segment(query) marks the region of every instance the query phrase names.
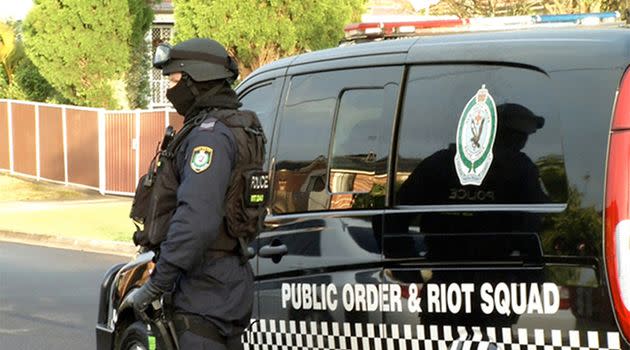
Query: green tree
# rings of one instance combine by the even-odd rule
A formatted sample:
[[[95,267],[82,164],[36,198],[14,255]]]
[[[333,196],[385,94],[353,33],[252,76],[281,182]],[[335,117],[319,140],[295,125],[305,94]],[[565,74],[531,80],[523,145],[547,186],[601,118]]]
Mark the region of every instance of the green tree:
[[[17,93],[9,96],[10,98],[41,102],[68,104],[71,102],[65,98],[48,83],[48,81],[40,74],[38,69],[29,58],[24,57],[16,67],[14,85],[13,91]]]
[[[627,19],[628,13],[628,11],[630,7],[630,1],[628,0],[602,0],[602,2],[601,7],[603,11],[619,11],[622,15],[624,19]]]
[[[0,63],[4,71],[3,74],[6,79],[6,83],[10,85],[12,82],[15,69],[18,63],[24,55],[24,51],[22,45],[17,39],[16,32],[11,24],[7,23],[0,23]]]
[[[175,23],[176,42],[195,37],[210,37],[222,43],[237,60],[241,70],[241,77],[245,76],[255,69],[269,62],[285,56],[335,46],[343,36],[343,28],[347,23],[358,20],[363,11],[366,0],[175,0]]]
[[[148,98],[150,93],[149,78],[148,72],[151,70],[150,57],[150,45],[145,41],[145,36],[151,26],[154,16],[151,6],[152,1],[148,0],[128,0],[128,3],[130,15],[133,19],[131,35],[129,43],[131,49],[130,56],[130,60],[131,64],[126,77],[126,90],[130,108],[146,108],[148,104]]]
[[[90,0],[36,0],[35,5],[26,19],[24,30],[26,53],[49,83],[65,97],[75,104],[100,107],[113,108],[118,106],[113,97],[114,87],[121,82],[129,67],[131,26],[129,6],[127,0],[94,1]]]
[[[18,99],[45,102],[63,102],[67,103],[41,75],[39,71],[24,53],[24,47],[20,38],[21,28],[21,22],[0,23],[0,60],[4,69],[0,69],[0,98]]]
[[[431,14],[452,15],[456,15],[461,18],[485,17],[504,16],[531,15],[536,7],[540,6],[541,0],[442,0],[431,8]]]
[[[552,14],[582,13],[600,12],[602,8],[602,0],[548,0],[544,2],[544,6],[547,13]]]

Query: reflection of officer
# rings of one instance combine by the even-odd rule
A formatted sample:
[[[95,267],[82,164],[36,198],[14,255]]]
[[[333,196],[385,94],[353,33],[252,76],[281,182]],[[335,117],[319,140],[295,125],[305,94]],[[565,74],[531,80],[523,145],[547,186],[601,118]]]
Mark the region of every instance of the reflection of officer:
[[[490,204],[508,204],[543,203],[548,200],[540,184],[538,168],[526,154],[521,151],[524,147],[530,134],[543,127],[544,119],[533,114],[529,109],[517,104],[502,104],[497,107],[498,121],[496,138],[493,148],[494,159],[487,175],[480,186],[468,185],[461,185],[453,162],[456,152],[454,143],[447,149],[440,150],[422,161],[402,185],[398,194],[398,205]],[[516,216],[502,213],[491,220],[483,220],[483,226],[479,217],[471,216],[454,218],[453,215],[422,215],[422,232],[469,232],[480,231],[510,232],[519,228],[534,232],[530,218],[520,214]]]
[[[240,335],[250,322],[253,299],[253,275],[249,264],[241,262],[240,257],[224,249],[216,249],[219,244],[236,246],[236,241],[231,241],[220,228],[223,222],[224,200],[235,164],[237,147],[234,135],[228,127],[212,117],[210,113],[207,119],[188,134],[176,152],[174,161],[179,185],[177,189],[177,206],[170,223],[167,236],[160,247],[160,253],[155,270],[149,281],[129,297],[135,308],[141,310],[163,293],[174,290],[175,323],[181,349],[242,349]],[[236,109],[241,106],[229,83],[238,75],[236,67],[224,48],[212,39],[192,39],[176,45],[171,49],[164,48],[161,68],[170,81],[166,95],[178,113],[184,116],[184,123],[190,122],[202,113],[217,109]]]
[[[529,109],[517,104],[504,104],[497,107],[498,120],[496,137],[493,147],[494,159],[487,175],[480,186],[462,185],[456,172],[454,158],[456,153],[455,145],[438,151],[421,162],[402,185],[398,194],[398,205],[454,205],[545,203],[547,199],[539,180],[538,168],[522,150],[529,136],[544,126],[544,119],[533,114]],[[527,246],[516,247],[516,240],[501,234],[513,232],[530,233],[540,232],[540,219],[537,214],[517,212],[499,212],[449,213],[432,212],[414,216],[393,217],[386,224],[385,233],[404,233],[389,242],[385,255],[395,257],[418,256],[413,238],[404,236],[412,222],[419,225],[422,233],[462,234],[449,236],[441,235],[425,235],[423,243],[427,259],[456,261],[465,257],[479,259],[511,256],[514,250],[527,250],[531,241],[527,235]],[[435,283],[468,282],[537,282],[541,279],[537,271],[528,271],[518,274],[514,273],[507,275],[486,270],[483,274],[466,272],[435,270],[427,282]],[[465,316],[458,314],[425,312],[421,317],[425,324],[446,324],[462,326],[477,325],[509,326],[518,320],[518,314],[504,315],[492,314],[482,318]],[[478,244],[472,244],[466,238],[475,233],[488,234],[482,246]],[[473,315],[481,315],[479,295],[475,294],[473,302]],[[423,310],[427,310],[427,294],[422,294]],[[539,245],[536,239],[533,244]]]

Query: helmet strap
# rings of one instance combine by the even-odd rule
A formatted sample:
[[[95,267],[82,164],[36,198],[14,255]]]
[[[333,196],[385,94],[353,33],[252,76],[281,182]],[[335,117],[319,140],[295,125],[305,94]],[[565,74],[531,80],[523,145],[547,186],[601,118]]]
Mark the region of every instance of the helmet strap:
[[[187,87],[188,87],[195,98],[195,99],[200,96],[199,90],[197,88],[193,83],[193,79],[187,74],[183,74],[183,78],[185,82]]]

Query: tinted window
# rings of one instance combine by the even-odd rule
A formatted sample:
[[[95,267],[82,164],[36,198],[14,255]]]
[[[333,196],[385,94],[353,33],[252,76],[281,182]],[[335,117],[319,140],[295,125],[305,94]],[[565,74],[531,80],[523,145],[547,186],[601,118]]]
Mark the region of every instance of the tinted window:
[[[385,89],[356,89],[344,91],[341,97],[334,129],[332,144],[329,178],[329,189],[331,193],[369,193],[375,185],[384,186],[383,177],[386,173],[390,142],[393,112],[387,107],[392,99],[390,95],[386,100]]]
[[[386,176],[383,165],[387,163],[388,145],[398,84],[403,71],[399,66],[308,74],[292,77],[282,113],[277,146],[273,210],[274,213],[284,213],[323,210],[373,207],[384,203]],[[329,166],[336,170],[339,165],[349,177],[340,181],[342,194],[331,195],[328,184],[336,181],[333,169],[329,178]],[[333,128],[337,129],[332,151],[330,147]],[[329,156],[332,152],[333,163],[329,165]],[[371,192],[376,193],[378,198],[372,198]],[[365,185],[355,185],[359,181]],[[351,192],[364,192],[357,195]]]
[[[457,66],[419,66],[411,68],[408,79],[400,129],[397,168],[396,204],[400,205],[485,204],[515,204],[560,203],[566,201],[567,189],[561,135],[558,120],[552,108],[550,79],[541,72],[510,67],[461,65]]]
[[[245,95],[240,98],[240,102],[243,104],[242,108],[256,112],[265,132],[266,138],[270,141],[273,130],[275,108],[277,104],[276,92],[277,90],[273,82],[267,82],[248,91]]]

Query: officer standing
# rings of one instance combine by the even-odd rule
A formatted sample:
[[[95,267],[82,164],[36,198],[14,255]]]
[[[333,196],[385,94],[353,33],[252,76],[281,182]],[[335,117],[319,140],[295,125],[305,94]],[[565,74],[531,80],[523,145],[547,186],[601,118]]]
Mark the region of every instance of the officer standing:
[[[218,111],[235,111],[241,106],[230,84],[238,76],[238,69],[223,46],[211,39],[190,39],[172,47],[162,45],[157,51],[153,64],[169,77],[169,86],[166,95],[178,113],[184,116],[184,126],[198,120],[173,153],[174,175],[176,179],[176,203],[165,238],[161,244],[155,269],[149,281],[130,295],[128,300],[136,310],[143,310],[165,292],[173,291],[174,319],[180,349],[203,349],[222,350],[242,349],[241,335],[250,322],[253,300],[253,275],[249,263],[239,255],[239,242],[225,234],[225,198],[237,160],[237,143],[233,132],[224,122],[212,116]]]

